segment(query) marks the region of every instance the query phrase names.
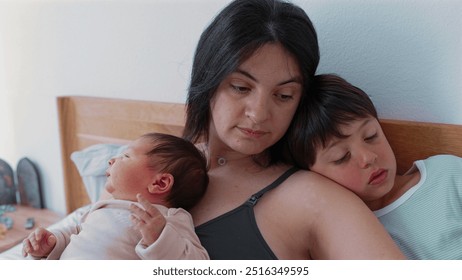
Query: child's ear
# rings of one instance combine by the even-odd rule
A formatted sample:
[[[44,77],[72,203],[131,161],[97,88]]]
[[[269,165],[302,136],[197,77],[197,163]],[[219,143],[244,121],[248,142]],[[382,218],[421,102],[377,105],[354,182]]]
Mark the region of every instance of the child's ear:
[[[149,185],[148,189],[149,193],[154,194],[162,194],[166,193],[170,191],[172,187],[174,182],[174,176],[168,173],[161,173],[156,175],[153,182]]]

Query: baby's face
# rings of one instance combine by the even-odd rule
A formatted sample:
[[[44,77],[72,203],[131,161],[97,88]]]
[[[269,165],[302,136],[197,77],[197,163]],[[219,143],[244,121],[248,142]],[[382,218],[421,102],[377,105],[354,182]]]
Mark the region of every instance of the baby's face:
[[[140,138],[132,142],[127,149],[122,154],[117,157],[113,158],[109,161],[109,166],[106,172],[107,179],[106,186],[106,190],[116,199],[122,199],[136,201],[136,194],[144,192],[152,181],[154,174],[153,170],[149,168],[148,162],[149,158],[146,154],[150,149],[153,144],[142,138]]]
[[[348,137],[342,138],[338,138],[334,137],[327,142],[326,148],[318,148],[315,163],[310,169],[325,176],[333,180],[354,192],[362,199],[366,202],[373,201],[382,197],[388,193],[393,187],[396,173],[396,161],[392,150],[385,136],[377,119],[370,117],[356,120],[347,125],[340,126],[340,132]]]

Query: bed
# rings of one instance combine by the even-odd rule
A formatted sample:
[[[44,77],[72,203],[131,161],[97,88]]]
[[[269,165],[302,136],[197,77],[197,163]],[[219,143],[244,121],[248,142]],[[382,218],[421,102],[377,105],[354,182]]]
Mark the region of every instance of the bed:
[[[70,155],[74,153],[99,144],[112,144],[123,145],[144,133],[153,131],[181,135],[185,119],[185,104],[120,99],[77,96],[62,96],[57,98],[60,134],[67,212],[72,213],[88,205],[91,201],[81,175]],[[383,119],[381,123],[391,145],[397,156],[398,173],[403,173],[409,168],[414,160],[421,159],[437,154],[453,154],[462,157],[462,125]]]
[[[62,152],[62,157],[65,185],[67,211],[71,212],[80,207],[89,203],[88,197],[80,175],[70,157],[73,152],[98,143],[125,143],[146,132],[153,131],[181,135],[185,116],[185,104],[156,102],[77,96],[62,96],[57,99]],[[462,156],[462,125],[384,119],[380,121],[391,145],[397,156],[398,172],[403,173],[409,168],[414,160],[421,159],[437,154],[451,154]]]

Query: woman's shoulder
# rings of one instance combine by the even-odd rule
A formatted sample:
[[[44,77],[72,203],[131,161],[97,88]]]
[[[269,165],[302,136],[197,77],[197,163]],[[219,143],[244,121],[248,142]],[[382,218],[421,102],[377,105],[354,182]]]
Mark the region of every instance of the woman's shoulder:
[[[284,232],[280,235],[289,235],[296,238],[291,249],[301,248],[310,252],[310,257],[317,259],[352,259],[403,258],[394,246],[393,242],[373,214],[361,200],[355,194],[331,180],[311,171],[299,170],[287,179],[282,188],[277,188],[278,193],[274,193],[271,205],[271,215],[277,215],[285,218],[277,222],[283,224]]]
[[[300,191],[307,190],[311,191],[315,190],[324,191],[335,191],[342,190],[341,193],[345,189],[335,182],[313,171],[299,169],[296,173],[295,172],[287,182],[289,186],[300,189]]]
[[[288,179],[285,183],[285,187],[280,189],[280,190],[287,199],[297,205],[309,203],[311,207],[324,207],[327,202],[331,207],[335,208],[338,203],[342,202],[342,204],[351,202],[354,203],[362,203],[358,197],[350,191],[331,180],[315,172],[306,170],[299,170],[291,176]]]

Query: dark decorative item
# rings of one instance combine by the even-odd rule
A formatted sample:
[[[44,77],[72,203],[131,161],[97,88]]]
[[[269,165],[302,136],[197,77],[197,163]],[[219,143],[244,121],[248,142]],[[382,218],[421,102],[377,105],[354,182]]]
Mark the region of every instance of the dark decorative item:
[[[35,165],[27,158],[22,158],[18,163],[16,172],[17,176],[17,185],[19,193],[20,199],[20,204],[36,208],[43,208],[41,188],[39,173]]]
[[[7,162],[1,159],[0,160],[0,205],[5,204],[14,204],[17,202],[16,199],[16,190],[15,186],[13,169],[11,167]]]

